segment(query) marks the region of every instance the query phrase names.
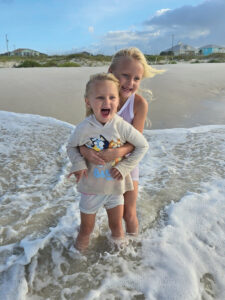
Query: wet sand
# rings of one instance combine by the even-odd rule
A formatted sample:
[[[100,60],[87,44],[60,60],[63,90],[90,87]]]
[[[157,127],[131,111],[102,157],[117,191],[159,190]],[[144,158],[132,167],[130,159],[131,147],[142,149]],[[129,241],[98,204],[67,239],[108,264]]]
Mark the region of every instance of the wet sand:
[[[149,106],[149,115],[152,125],[151,129],[158,129],[184,127],[191,127],[200,125],[225,124],[225,63],[215,64],[192,64],[184,63],[183,64],[156,66],[156,68],[166,70],[163,74],[142,81],[142,87],[153,90],[153,100]],[[53,117],[74,124],[80,122],[84,117],[85,112],[83,96],[85,85],[90,75],[98,72],[107,71],[107,66],[103,67],[58,68],[28,68],[24,69],[0,68],[0,110],[3,110],[22,113],[30,113]]]

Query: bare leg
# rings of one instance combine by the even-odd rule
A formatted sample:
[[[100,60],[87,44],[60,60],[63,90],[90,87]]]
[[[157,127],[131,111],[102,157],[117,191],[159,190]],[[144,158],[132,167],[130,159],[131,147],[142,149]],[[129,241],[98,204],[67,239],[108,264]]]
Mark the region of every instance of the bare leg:
[[[81,212],[81,223],[79,233],[76,240],[75,245],[75,246],[80,252],[88,248],[90,236],[94,228],[95,222],[95,218],[96,214],[86,214]]]
[[[133,181],[134,189],[133,191],[129,191],[124,194],[124,213],[123,217],[126,224],[126,232],[129,234],[138,234],[138,222],[136,210],[136,204],[138,193],[138,181]]]
[[[124,207],[123,205],[119,205],[115,207],[107,210],[109,226],[111,230],[112,234],[112,237],[115,239],[119,239],[124,237],[124,233],[123,229],[122,222]]]

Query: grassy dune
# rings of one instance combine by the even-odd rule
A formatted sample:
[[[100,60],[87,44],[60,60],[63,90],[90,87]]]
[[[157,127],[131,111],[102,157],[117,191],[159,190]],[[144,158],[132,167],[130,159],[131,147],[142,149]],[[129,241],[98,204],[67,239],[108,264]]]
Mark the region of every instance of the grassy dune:
[[[63,67],[98,66],[108,65],[112,58],[112,56],[106,56],[101,54],[93,55],[87,52],[83,52],[81,53],[72,54],[66,55],[56,55],[52,56],[42,55],[35,57],[26,57],[12,56],[0,55],[0,67],[14,67],[18,68],[23,67]],[[216,63],[225,62],[225,53],[220,53],[207,56],[181,55],[177,56],[169,55],[145,55],[150,65],[159,64],[175,64],[179,62],[201,63],[205,62],[212,63]]]
[[[5,55],[0,56],[0,63],[3,67],[8,65],[11,67],[65,67],[69,67],[92,66],[100,66],[108,64],[111,60],[111,56],[98,55],[94,55],[84,52],[82,53],[73,54],[67,55],[56,55],[52,56],[42,55],[34,57],[5,56]]]

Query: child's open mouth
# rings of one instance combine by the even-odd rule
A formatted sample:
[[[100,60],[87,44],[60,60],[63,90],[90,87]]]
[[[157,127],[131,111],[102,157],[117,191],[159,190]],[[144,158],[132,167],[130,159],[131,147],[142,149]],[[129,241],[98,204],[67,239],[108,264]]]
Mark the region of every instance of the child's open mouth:
[[[109,115],[110,111],[110,109],[101,109],[101,113],[103,117],[107,117]]]

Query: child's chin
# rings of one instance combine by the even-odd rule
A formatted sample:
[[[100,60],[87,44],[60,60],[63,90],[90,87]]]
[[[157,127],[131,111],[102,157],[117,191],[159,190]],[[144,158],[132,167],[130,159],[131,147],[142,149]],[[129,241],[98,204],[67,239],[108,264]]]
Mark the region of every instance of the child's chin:
[[[108,117],[101,117],[101,119],[100,121],[99,119],[100,123],[104,124],[111,120],[113,118],[110,116],[106,116]]]
[[[125,98],[130,96],[132,93],[131,91],[124,91],[121,93],[124,98],[125,96]]]

